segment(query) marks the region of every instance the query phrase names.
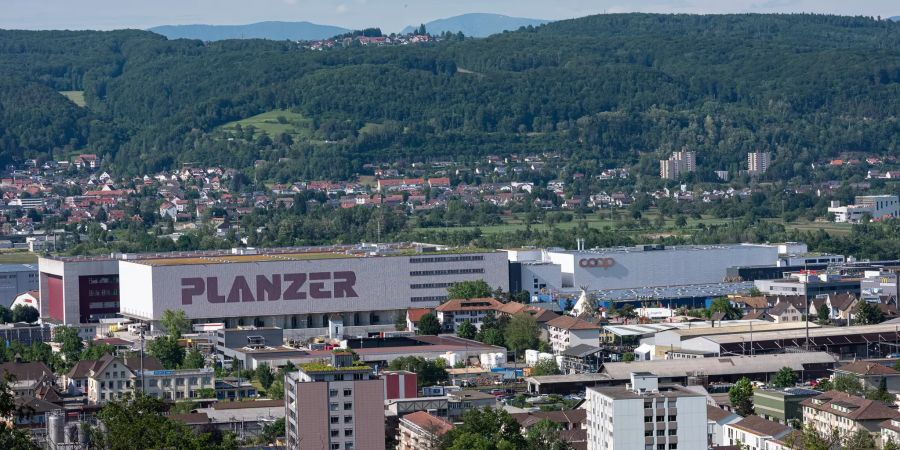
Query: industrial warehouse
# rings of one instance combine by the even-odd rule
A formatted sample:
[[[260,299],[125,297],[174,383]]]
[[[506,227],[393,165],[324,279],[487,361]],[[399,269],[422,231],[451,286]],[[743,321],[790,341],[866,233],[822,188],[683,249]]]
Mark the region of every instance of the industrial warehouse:
[[[467,280],[484,280],[494,289],[509,290],[508,266],[505,252],[432,246],[421,244],[386,244],[376,245],[265,249],[235,249],[231,251],[127,255],[114,255],[104,258],[41,258],[40,281],[45,300],[42,304],[42,315],[49,320],[67,324],[87,323],[117,314],[155,325],[165,310],[183,310],[195,324],[220,323],[227,328],[248,325],[284,328],[287,333],[310,336],[327,334],[329,325],[339,326],[347,334],[354,335],[393,329],[396,318],[410,307],[429,308],[438,306],[447,297],[446,288],[454,283]]]

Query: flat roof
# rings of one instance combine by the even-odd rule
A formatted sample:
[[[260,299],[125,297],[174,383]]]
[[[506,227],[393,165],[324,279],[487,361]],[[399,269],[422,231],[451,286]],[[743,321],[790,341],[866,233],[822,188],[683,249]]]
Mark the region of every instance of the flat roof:
[[[868,333],[897,333],[897,324],[886,324],[866,325],[847,327],[813,327],[810,322],[809,335],[810,338],[820,338],[837,337],[849,335],[858,335]],[[805,339],[806,335],[806,328],[799,328],[792,330],[770,331],[753,332],[753,341]],[[702,337],[721,345],[745,342],[751,342],[749,333],[736,333]]]
[[[632,372],[650,372],[662,378],[670,378],[685,377],[691,374],[716,375],[737,375],[755,373],[773,373],[784,367],[789,367],[798,371],[804,369],[803,364],[810,364],[835,363],[835,358],[827,353],[823,352],[806,352],[800,353],[747,356],[714,357],[687,359],[658,360],[627,362],[616,362],[604,364],[602,372],[610,378],[616,380],[629,380]]]
[[[770,248],[777,251],[777,245],[740,243],[742,244],[695,245],[667,245],[661,248],[653,248],[653,244],[645,244],[648,248],[643,245],[615,247],[586,249],[584,250],[550,250],[548,253],[577,255],[577,254],[636,253],[645,253],[652,254],[658,252],[673,251],[677,250],[684,251],[697,251],[720,250],[751,248]]]
[[[38,271],[38,264],[0,264],[0,273],[20,272],[33,271]]]
[[[684,339],[693,337],[719,335],[741,334],[746,333],[753,332],[754,336],[768,332],[777,332],[781,335],[784,331],[788,331],[800,329],[805,330],[807,327],[812,330],[820,327],[818,324],[802,321],[778,323],[771,323],[766,321],[754,320],[749,323],[745,323],[729,326],[705,327],[696,327],[685,329],[673,330],[673,332],[679,335]],[[723,326],[729,322],[722,322]]]
[[[116,253],[93,256],[53,256],[41,258],[65,262],[93,262],[118,260],[156,266],[180,265],[219,264],[249,262],[265,262],[370,257],[413,256],[423,256],[447,254],[493,253],[498,250],[470,247],[455,247],[442,245],[412,242],[394,243],[270,248],[248,248],[216,250],[155,253]],[[428,250],[421,251],[422,247]]]
[[[704,397],[704,395],[696,392],[685,389],[677,385],[659,385],[658,392],[650,392],[638,393],[623,386],[597,387],[589,387],[586,389],[591,389],[613,399],[627,399],[650,398],[681,397]]]
[[[684,285],[660,286],[599,290],[594,292],[596,299],[603,301],[616,301],[646,299],[671,299],[705,297],[717,297],[748,292],[755,287],[752,281],[745,282]]]
[[[671,330],[675,330],[679,332],[691,330],[696,330],[700,331],[713,329],[709,320],[704,321],[680,322],[665,323],[665,322],[645,324],[615,325],[606,325],[602,329],[618,336],[636,336],[649,335]],[[749,327],[750,322],[754,324],[754,329],[759,326],[772,325],[767,321],[753,319],[751,320],[738,320],[717,322],[715,329],[721,328],[731,330],[741,326]]]

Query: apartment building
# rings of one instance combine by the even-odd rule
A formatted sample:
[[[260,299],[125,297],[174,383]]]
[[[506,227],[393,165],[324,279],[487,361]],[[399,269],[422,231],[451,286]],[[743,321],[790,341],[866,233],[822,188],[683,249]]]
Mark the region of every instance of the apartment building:
[[[376,377],[372,367],[355,362],[351,352],[334,352],[329,363],[312,363],[301,365],[298,371],[287,374],[285,378],[286,446],[293,450],[320,449],[337,450],[385,450],[384,384],[382,380]]]
[[[764,174],[768,169],[771,163],[771,153],[759,151],[760,152],[749,152],[747,156],[747,162],[748,172],[752,175],[757,175]]]
[[[828,391],[818,396],[807,399],[802,402],[804,423],[811,424],[816,431],[828,435],[835,429],[841,437],[850,435],[858,431],[867,431],[873,433],[881,433],[881,424],[887,420],[895,420],[900,418],[900,412],[879,402],[837,391]]]
[[[142,377],[145,385],[144,392],[149,396],[165,400],[176,401],[187,399],[215,397],[216,382],[213,368],[204,368],[200,369],[170,370],[146,370],[142,372],[143,377],[138,376],[135,388],[140,389]]]
[[[590,322],[571,316],[564,315],[554,318],[546,323],[551,347],[554,353],[558,355],[571,348],[581,345],[587,345],[595,347],[599,345],[600,330],[599,326]]]
[[[491,298],[476,298],[474,299],[456,299],[447,301],[436,308],[437,317],[446,331],[455,333],[460,325],[467,320],[479,330],[485,317],[490,313],[496,316],[503,304],[495,299]]]
[[[440,443],[441,437],[453,428],[453,424],[444,419],[434,416],[424,411],[418,411],[405,415],[400,419],[397,450],[435,450],[440,448]]]
[[[660,177],[664,179],[677,179],[683,173],[695,172],[696,168],[696,152],[690,151],[676,151],[666,160],[660,160]]]
[[[767,420],[759,416],[754,415],[743,418],[742,420],[724,426],[725,441],[726,445],[739,446],[743,449],[748,450],[765,450],[767,442],[785,437],[792,431],[791,427],[773,421]]]
[[[882,445],[891,442],[896,444],[900,443],[900,419],[890,419],[881,423],[881,441]]]
[[[657,375],[645,372],[631,373],[631,382],[623,387],[590,387],[586,389],[588,450],[698,450],[707,448],[707,406],[705,396],[675,385],[659,385]]]

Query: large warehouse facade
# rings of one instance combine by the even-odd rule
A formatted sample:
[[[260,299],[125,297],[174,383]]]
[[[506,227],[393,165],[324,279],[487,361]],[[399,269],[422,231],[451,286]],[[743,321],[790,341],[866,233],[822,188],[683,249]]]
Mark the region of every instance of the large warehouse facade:
[[[236,249],[232,251],[177,253],[146,255],[118,255],[108,258],[65,258],[41,260],[41,287],[49,294],[41,306],[45,316],[62,323],[82,323],[99,319],[92,311],[103,311],[97,306],[112,306],[102,294],[109,293],[107,288],[91,290],[90,286],[105,286],[96,280],[111,282],[115,276],[115,309],[124,316],[156,324],[165,310],[183,310],[194,323],[223,323],[227,327],[250,325],[279,327],[295,334],[321,334],[330,322],[342,324],[347,335],[393,328],[396,316],[410,307],[436,307],[447,295],[446,288],[456,282],[483,279],[493,288],[510,289],[506,253],[408,244],[386,244],[378,246],[347,246],[265,249]]]
[[[511,262],[519,263],[517,271],[521,272],[522,289],[536,293],[535,288],[543,286],[547,289],[558,290],[585,286],[592,290],[604,290],[638,288],[653,286],[677,286],[722,283],[727,277],[727,268],[734,266],[773,265],[778,261],[779,249],[777,245],[735,244],[731,245],[695,245],[673,246],[651,245],[582,250],[512,250],[508,252]]]

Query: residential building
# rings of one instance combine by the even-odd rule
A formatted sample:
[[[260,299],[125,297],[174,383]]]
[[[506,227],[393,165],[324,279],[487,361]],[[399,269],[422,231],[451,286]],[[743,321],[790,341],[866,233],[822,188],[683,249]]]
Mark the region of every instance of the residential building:
[[[438,306],[435,310],[444,330],[455,333],[460,325],[467,320],[479,330],[485,316],[489,314],[495,314],[501,308],[503,304],[497,300],[492,298],[476,298],[474,299],[456,299],[450,300]]]
[[[155,357],[135,358],[121,358],[107,354],[97,360],[79,362],[69,373],[66,378],[67,390],[78,390],[80,386],[86,386],[84,392],[87,396],[89,402],[99,404],[111,400],[120,399],[126,392],[131,392],[140,387],[136,381],[142,369],[146,371],[151,370],[163,371],[163,367],[160,361]],[[166,371],[173,374],[177,371]]]
[[[865,217],[874,220],[881,220],[887,218],[896,218],[900,217],[900,198],[896,195],[874,195],[872,196],[856,196],[853,205],[841,206],[839,201],[832,201],[830,206],[828,212],[834,214],[834,219],[836,223],[861,223]]]
[[[287,374],[285,378],[286,436],[286,447],[295,450],[315,449],[342,450],[384,450],[385,444],[384,381],[375,376],[372,367],[354,362],[352,352],[333,352],[330,363],[312,363],[301,365],[298,371]]]
[[[42,362],[28,362],[15,361],[0,364],[0,378],[11,377],[10,387],[16,397],[24,396],[37,397],[43,388],[51,386],[55,383],[55,375],[47,365]]]
[[[787,435],[792,431],[791,427],[772,421],[767,420],[759,416],[751,415],[741,420],[724,426],[725,438],[725,445],[735,445],[747,450],[765,450],[767,441],[782,438]]]
[[[759,151],[757,152],[749,152],[747,156],[747,162],[748,172],[752,175],[757,175],[764,174],[769,168],[771,161],[771,153]]]
[[[556,318],[547,322],[550,343],[554,354],[561,354],[570,348],[580,345],[599,346],[600,327],[590,322],[575,317],[564,315]]]
[[[474,409],[482,409],[497,406],[497,398],[493,395],[484,392],[472,390],[461,390],[448,392],[447,397],[447,416],[452,420],[457,420],[461,418],[465,412]]]
[[[802,401],[804,423],[808,424],[818,432],[828,435],[835,431],[842,436],[847,436],[860,431],[867,431],[871,433],[881,433],[881,423],[888,420],[900,418],[900,412],[878,401],[871,400],[832,390]]]
[[[215,396],[209,393],[214,392],[216,385],[214,370],[210,368],[202,368],[200,369],[168,370],[144,370],[136,381],[136,388],[140,389],[142,377],[145,386],[144,391],[148,396],[165,400],[178,401],[186,399],[207,398]]]
[[[891,442],[896,444],[900,443],[900,418],[895,418],[884,421],[880,424],[881,428],[881,441],[882,445]]]
[[[789,425],[802,422],[803,414],[800,404],[803,400],[819,395],[822,392],[809,389],[799,388],[772,389],[758,389],[753,392],[753,401],[756,414],[768,420],[775,421],[785,425]]]
[[[695,172],[696,168],[696,153],[692,151],[676,151],[666,160],[660,160],[660,177],[664,179],[677,179],[683,173]]]
[[[613,387],[590,387],[586,389],[588,450],[670,450],[707,449],[707,406],[705,396],[678,386],[659,385],[657,377],[650,373],[632,373],[630,385]]]
[[[724,426],[739,421],[742,417],[734,413],[713,405],[707,405],[708,442],[709,447],[724,446],[726,441],[725,438]]]
[[[408,308],[406,316],[406,331],[414,332],[418,332],[418,324],[422,317],[426,314],[432,314],[434,313],[433,309],[429,308]]]
[[[883,379],[889,392],[900,392],[900,372],[890,367],[874,362],[860,360],[837,367],[834,371],[836,376],[849,376],[858,379],[864,389],[878,389]]]
[[[400,420],[397,450],[437,450],[440,446],[440,441],[441,437],[453,428],[453,424],[442,418],[434,416],[424,411],[417,411],[403,416]]]

